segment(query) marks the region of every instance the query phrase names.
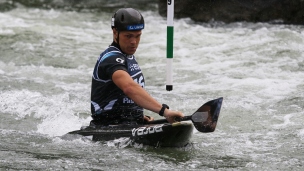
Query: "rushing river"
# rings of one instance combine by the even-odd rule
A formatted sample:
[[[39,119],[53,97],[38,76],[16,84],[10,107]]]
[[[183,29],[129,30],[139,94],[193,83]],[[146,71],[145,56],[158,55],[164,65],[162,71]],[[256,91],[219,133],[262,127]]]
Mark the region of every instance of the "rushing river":
[[[175,20],[174,57],[173,72],[174,86],[171,92],[165,91],[166,75],[166,18],[161,17],[156,11],[142,11],[146,24],[136,56],[145,75],[147,91],[162,103],[167,103],[171,108],[183,111],[185,115],[190,115],[205,102],[220,97],[224,97],[220,118],[215,132],[206,134],[194,131],[191,141],[193,145],[182,148],[156,148],[132,144],[126,139],[104,142],[93,142],[85,138],[65,139],[60,136],[90,123],[90,91],[92,70],[98,55],[113,41],[110,26],[111,13],[95,12],[76,12],[53,10],[33,9],[20,7],[0,14],[0,159],[0,170],[211,170],[303,170],[304,164],[304,26],[274,25],[263,23],[235,23],[231,24],[213,23],[195,23],[188,19]],[[159,118],[156,114],[146,111],[146,114]]]

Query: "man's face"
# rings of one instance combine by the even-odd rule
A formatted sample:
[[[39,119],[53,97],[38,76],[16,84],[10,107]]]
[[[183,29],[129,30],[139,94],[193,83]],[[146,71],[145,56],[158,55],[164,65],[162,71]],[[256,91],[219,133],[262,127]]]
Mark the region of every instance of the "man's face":
[[[142,34],[141,30],[139,31],[121,31],[119,35],[119,43],[121,50],[125,53],[129,55],[133,55],[135,53],[140,41],[141,34]],[[114,33],[115,39],[115,41],[118,35],[118,32],[114,29]]]

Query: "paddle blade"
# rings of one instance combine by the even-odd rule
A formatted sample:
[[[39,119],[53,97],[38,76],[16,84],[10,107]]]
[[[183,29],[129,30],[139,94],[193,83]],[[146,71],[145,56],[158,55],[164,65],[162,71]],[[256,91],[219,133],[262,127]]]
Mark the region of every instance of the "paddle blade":
[[[220,112],[223,99],[222,97],[217,99],[209,101],[200,107],[191,117],[193,124],[198,131],[208,133],[208,132],[212,132],[215,130]]]

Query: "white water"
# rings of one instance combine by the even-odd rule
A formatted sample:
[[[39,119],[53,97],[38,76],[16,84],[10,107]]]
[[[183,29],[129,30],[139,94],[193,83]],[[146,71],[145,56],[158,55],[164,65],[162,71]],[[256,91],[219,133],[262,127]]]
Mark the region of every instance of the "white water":
[[[171,108],[183,111],[186,115],[190,115],[200,106],[209,100],[224,96],[224,101],[216,132],[209,134],[203,134],[195,131],[192,140],[196,145],[189,149],[155,149],[146,147],[118,148],[114,142],[100,143],[93,143],[84,139],[79,139],[71,141],[63,140],[57,137],[88,124],[90,120],[90,90],[92,69],[99,54],[111,43],[110,13],[83,13],[49,10],[19,8],[14,10],[0,14],[0,114],[1,118],[0,135],[0,168],[17,170],[28,169],[38,170],[47,168],[51,169],[86,170],[100,169],[129,170],[185,170],[197,169],[204,170],[212,169],[227,170],[303,170],[304,112],[304,28],[300,26],[272,25],[265,23],[238,23],[228,24],[214,23],[204,24],[194,23],[188,19],[175,20],[174,59],[173,69],[174,87],[172,92],[165,91],[166,43],[166,19],[151,11],[142,12],[147,23],[136,56],[145,75],[147,91],[160,102],[169,104]],[[160,117],[148,111],[145,113],[158,118]]]

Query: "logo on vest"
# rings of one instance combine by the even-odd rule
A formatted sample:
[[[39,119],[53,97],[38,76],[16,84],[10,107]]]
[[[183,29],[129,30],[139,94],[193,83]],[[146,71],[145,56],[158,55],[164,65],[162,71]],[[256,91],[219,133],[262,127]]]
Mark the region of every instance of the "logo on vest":
[[[134,103],[134,101],[128,98],[123,98],[123,103],[126,104],[124,103],[130,104]]]
[[[124,60],[120,58],[116,58],[116,62],[120,63],[124,63]]]
[[[130,64],[129,67],[130,71],[140,70],[140,68],[138,64]]]

